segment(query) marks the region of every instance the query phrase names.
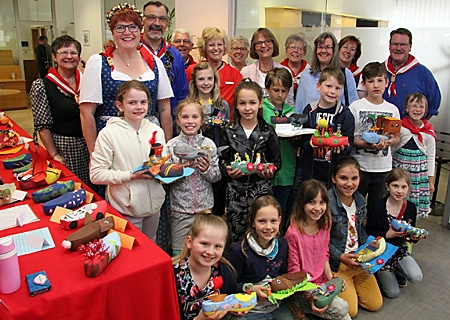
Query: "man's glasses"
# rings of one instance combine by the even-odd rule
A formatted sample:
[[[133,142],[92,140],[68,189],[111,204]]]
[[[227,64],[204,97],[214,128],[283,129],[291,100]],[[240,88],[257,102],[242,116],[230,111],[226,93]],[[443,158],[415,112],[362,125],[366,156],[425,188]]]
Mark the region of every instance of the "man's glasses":
[[[143,16],[147,19],[147,20],[151,22],[156,22],[154,21],[158,20],[162,23],[164,23],[168,21],[168,18],[165,16],[146,15]]]
[[[76,51],[60,51],[56,53],[58,54],[62,57],[68,57],[69,55],[73,56],[77,56],[80,54]]]
[[[119,33],[124,33],[126,29],[127,28],[128,28],[130,32],[139,32],[140,30],[139,26],[135,25],[136,24],[132,24],[130,25],[118,25],[114,26],[114,30]]]
[[[186,45],[186,44],[190,44],[192,42],[188,39],[177,39],[172,42],[176,44],[180,44],[182,43]]]

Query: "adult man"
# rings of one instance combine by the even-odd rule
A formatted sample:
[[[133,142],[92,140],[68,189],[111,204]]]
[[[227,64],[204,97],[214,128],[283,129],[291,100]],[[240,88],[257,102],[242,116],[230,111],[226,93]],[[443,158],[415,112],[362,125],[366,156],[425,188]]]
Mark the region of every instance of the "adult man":
[[[163,38],[164,33],[168,26],[168,14],[169,10],[166,5],[158,1],[151,1],[144,5],[144,32],[141,38],[143,45],[141,50],[148,50],[161,59],[163,62],[173,90],[174,97],[170,99],[173,120],[175,117],[174,111],[180,101],[186,98],[188,91],[188,84],[185,72],[183,56],[181,54],[176,48],[169,45]]]
[[[195,65],[196,63],[193,58],[190,54],[190,52],[193,48],[192,36],[191,32],[187,29],[183,28],[179,28],[174,31],[172,35],[172,44],[181,54],[183,56],[185,68],[186,69],[191,65]]]
[[[51,50],[47,43],[48,39],[46,36],[40,36],[38,39],[39,43],[37,47],[35,48],[35,52],[37,63],[37,67],[40,78],[44,78],[47,74],[48,70],[51,66]]]
[[[403,109],[406,96],[411,93],[419,92],[425,95],[428,101],[428,111],[427,118],[437,115],[441,100],[441,94],[437,83],[430,70],[418,62],[416,58],[410,54],[412,43],[412,33],[407,29],[403,28],[399,28],[391,32],[389,45],[390,55],[385,62],[389,83],[383,95],[385,100],[397,106],[403,118]]]

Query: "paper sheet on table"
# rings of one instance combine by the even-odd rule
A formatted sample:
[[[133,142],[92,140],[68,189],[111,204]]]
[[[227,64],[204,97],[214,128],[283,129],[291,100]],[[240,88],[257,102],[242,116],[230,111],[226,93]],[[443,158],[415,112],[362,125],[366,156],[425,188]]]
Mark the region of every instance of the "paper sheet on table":
[[[47,226],[43,228],[34,230],[13,235],[11,235],[14,241],[16,248],[18,256],[24,255],[45,250],[50,249],[55,247],[55,245],[49,230]],[[26,244],[27,242],[27,238],[30,236],[41,238],[45,240],[43,243],[41,248],[37,248]]]
[[[39,221],[39,220],[32,210],[29,205],[19,205],[21,206],[16,206],[6,209],[0,210],[0,230],[4,230],[9,228],[16,227],[19,216],[22,224],[27,224],[32,222]]]

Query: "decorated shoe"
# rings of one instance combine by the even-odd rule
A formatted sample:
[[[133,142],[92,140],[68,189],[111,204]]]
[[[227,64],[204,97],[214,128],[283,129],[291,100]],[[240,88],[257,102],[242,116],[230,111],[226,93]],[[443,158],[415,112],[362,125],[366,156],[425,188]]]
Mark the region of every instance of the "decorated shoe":
[[[321,309],[328,305],[337,295],[341,293],[342,289],[343,281],[341,277],[335,277],[337,278],[333,278],[319,288],[319,291],[314,295],[318,297],[318,299],[314,301],[315,306],[320,309]]]
[[[250,310],[255,307],[257,301],[257,297],[256,292],[252,292],[249,294],[240,293],[228,295],[223,294],[215,295],[208,297],[211,300],[204,301],[202,304],[202,308],[203,312],[206,316],[210,316],[214,315],[217,311],[222,312],[242,312]]]
[[[82,205],[86,198],[86,191],[83,189],[79,189],[75,191],[68,192],[59,197],[43,203],[43,210],[46,215],[52,215],[54,211],[57,206],[70,209],[76,208]]]
[[[61,227],[66,230],[73,230],[83,226],[85,217],[88,213],[92,217],[94,221],[100,220],[105,217],[106,212],[107,208],[107,204],[105,200],[101,200],[96,203],[91,203],[87,204],[82,207],[75,210],[61,217],[60,220]]]
[[[70,181],[61,182],[53,184],[47,187],[33,192],[32,194],[32,198],[35,203],[45,202],[58,197],[70,191],[74,191],[74,185],[75,185],[73,180],[68,180]]]
[[[20,168],[29,164],[32,162],[32,158],[31,154],[27,153],[20,155],[16,157],[3,160],[3,164],[5,168],[5,169],[9,169]]]

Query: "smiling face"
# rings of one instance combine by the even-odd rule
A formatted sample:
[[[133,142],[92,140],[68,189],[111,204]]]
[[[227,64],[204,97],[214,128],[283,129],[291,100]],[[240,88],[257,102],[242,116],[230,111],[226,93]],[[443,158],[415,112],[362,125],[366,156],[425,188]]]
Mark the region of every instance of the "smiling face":
[[[140,31],[138,27],[136,31],[130,31],[129,26],[133,26],[135,25],[131,20],[129,21],[119,20],[112,30],[113,39],[117,46],[118,47],[126,48],[137,47],[138,44],[140,39]],[[116,30],[117,26],[127,26],[122,34]]]
[[[342,85],[338,82],[336,78],[330,75],[327,79],[322,82],[317,84],[317,89],[320,94],[320,101],[319,103],[321,107],[326,108],[331,108],[336,104],[340,97],[342,89]]]
[[[219,39],[211,39],[206,42],[205,51],[206,49],[206,57],[207,61],[213,63],[217,63],[221,61],[225,53],[225,48],[223,40]]]
[[[153,5],[150,5],[145,8],[144,15],[145,16],[144,21],[144,37],[153,40],[161,40],[168,26],[168,22],[166,9],[162,6],[158,7]]]
[[[195,78],[195,84],[199,92],[199,94],[205,97],[209,97],[211,92],[214,88],[214,74],[212,70],[208,68],[209,69],[201,70],[197,71]]]
[[[241,124],[244,123],[250,125],[255,125],[258,121],[258,114],[259,110],[262,106],[262,102],[259,100],[257,95],[255,91],[247,89],[241,89],[237,95],[236,108],[239,113],[241,117]]]
[[[58,49],[56,54],[52,54],[53,58],[57,65],[58,69],[60,68],[68,70],[72,70],[76,69],[78,65],[80,60],[79,53],[75,45],[73,44],[68,45],[70,46],[65,47],[61,47]]]
[[[408,101],[407,105],[404,107],[404,111],[412,120],[416,121],[420,121],[427,113],[427,107],[425,103],[425,101],[416,99],[412,101]]]
[[[255,47],[255,51],[258,56],[258,59],[271,58],[272,58],[274,51],[274,46],[273,42],[270,38],[266,38],[263,34],[259,34],[255,39],[254,45]]]
[[[405,180],[406,179],[402,179],[391,182],[387,187],[388,191],[391,198],[398,201],[403,200],[408,196],[410,190],[408,184]]]
[[[178,112],[176,121],[178,125],[182,131],[185,135],[193,135],[197,134],[200,129],[203,122],[203,114],[201,108],[195,103],[188,103]]]
[[[143,118],[147,115],[148,107],[148,98],[146,92],[132,88],[124,95],[122,102],[116,100],[116,106],[124,115],[124,120],[135,127],[140,127],[141,122]]]
[[[342,66],[346,67],[350,66],[351,63],[354,58],[356,53],[357,45],[354,41],[348,41],[340,48],[339,53],[339,58]]]
[[[202,267],[210,267],[216,263],[222,256],[225,247],[227,235],[223,229],[209,227],[207,228],[203,228],[199,233],[194,239],[190,236],[186,236],[186,247],[190,250],[189,263],[191,266]]]
[[[408,60],[410,51],[411,51],[411,46],[409,36],[405,34],[394,34],[390,41],[389,48],[393,64],[398,67],[404,64]]]
[[[231,44],[230,52],[229,55],[231,60],[232,60],[234,65],[238,65],[244,63],[248,56],[249,52],[246,46],[243,42],[235,42]]]
[[[189,37],[189,35],[190,34],[177,32],[172,40],[172,45],[182,54],[184,61],[187,61],[189,54],[193,47],[193,43],[191,41]]]
[[[255,218],[252,225],[255,230],[257,237],[257,241],[261,247],[266,248],[274,237],[278,234],[281,220],[281,216],[279,216],[279,210],[273,206],[269,205],[261,208],[257,211]]]
[[[315,223],[320,220],[320,219],[325,213],[327,208],[327,204],[326,203],[323,199],[321,194],[319,193],[315,198],[307,202],[304,206],[304,211],[306,215],[307,223]]]
[[[347,165],[339,169],[335,175],[332,175],[332,181],[335,185],[336,191],[339,198],[344,205],[350,206],[353,200],[353,194],[356,192],[360,182],[360,174],[358,168],[353,165]]]
[[[326,67],[329,66],[333,57],[334,51],[334,47],[333,40],[330,38],[326,38],[324,42],[322,43],[318,43],[316,51],[316,54],[322,70]]]
[[[269,95],[269,99],[272,104],[278,109],[282,109],[283,103],[286,99],[289,92],[289,88],[284,87],[281,82],[279,78],[275,79],[270,87],[266,89]]]
[[[300,41],[292,41],[288,47],[286,49],[286,55],[289,61],[293,63],[300,63],[300,62],[303,58],[305,56],[305,52],[304,43]]]

